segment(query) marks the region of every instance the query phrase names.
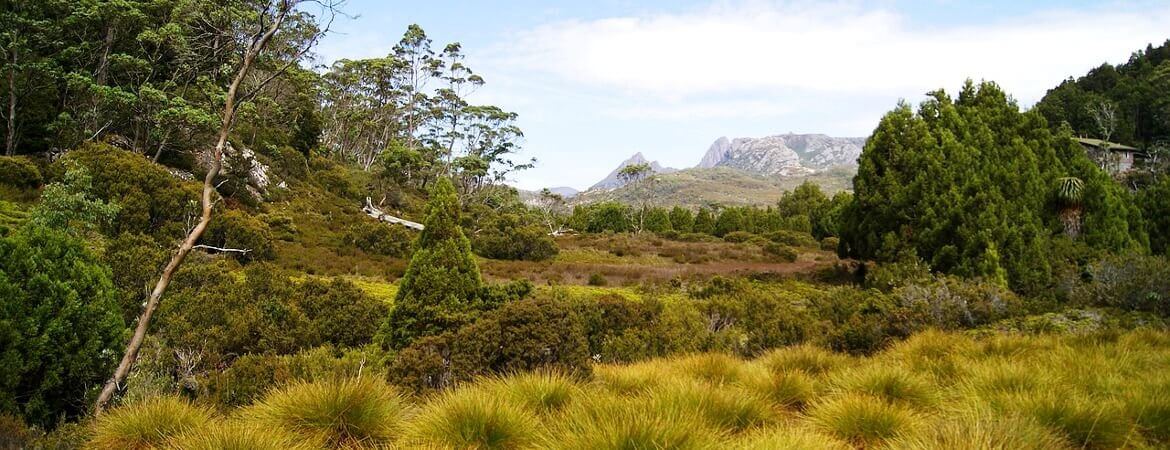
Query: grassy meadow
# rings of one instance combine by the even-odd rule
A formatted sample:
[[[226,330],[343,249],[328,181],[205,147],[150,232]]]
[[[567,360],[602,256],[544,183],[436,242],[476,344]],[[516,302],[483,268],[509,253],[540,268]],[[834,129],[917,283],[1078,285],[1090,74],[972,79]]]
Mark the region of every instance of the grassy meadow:
[[[95,449],[198,448],[410,448],[491,449],[548,448],[582,449],[731,448],[754,449],[944,448],[953,449],[1066,449],[1163,448],[1170,443],[1170,380],[1163,376],[1170,367],[1170,333],[1149,331],[1090,336],[973,335],[926,331],[870,357],[851,356],[804,345],[776,349],[750,361],[718,353],[693,354],[624,365],[594,365],[591,375],[572,377],[550,372],[535,372],[480,379],[430,396],[409,396],[375,378],[357,377],[297,383],[273,390],[252,405],[221,411],[173,397],[158,397],[118,408],[94,421],[88,446]]]

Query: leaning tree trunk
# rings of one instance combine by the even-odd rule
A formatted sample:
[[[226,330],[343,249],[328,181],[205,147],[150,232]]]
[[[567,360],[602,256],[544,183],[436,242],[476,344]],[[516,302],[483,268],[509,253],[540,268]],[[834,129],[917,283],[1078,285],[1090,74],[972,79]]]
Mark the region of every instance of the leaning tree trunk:
[[[151,292],[147,302],[137,321],[137,325],[124,354],[112,377],[106,382],[94,406],[95,415],[101,413],[131,370],[148,330],[152,316],[156,309],[173,276],[188,254],[196,245],[211,220],[215,190],[214,180],[221,170],[223,155],[234,120],[237,109],[236,101],[241,86],[252,66],[255,59],[278,30],[286,16],[289,8],[282,8],[269,28],[249,45],[239,68],[228,89],[222,114],[222,119],[216,144],[209,159],[209,167],[204,179],[201,200],[202,210],[199,222],[190,231],[164,269]]]

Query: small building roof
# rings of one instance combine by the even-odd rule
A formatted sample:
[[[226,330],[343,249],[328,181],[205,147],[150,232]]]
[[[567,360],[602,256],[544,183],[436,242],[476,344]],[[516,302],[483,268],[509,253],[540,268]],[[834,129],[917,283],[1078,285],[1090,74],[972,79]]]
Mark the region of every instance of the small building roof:
[[[1076,140],[1083,145],[1098,148],[1107,148],[1112,151],[1122,151],[1135,152],[1139,151],[1137,148],[1117,143],[1103,141],[1099,139],[1085,138],[1078,138]]]

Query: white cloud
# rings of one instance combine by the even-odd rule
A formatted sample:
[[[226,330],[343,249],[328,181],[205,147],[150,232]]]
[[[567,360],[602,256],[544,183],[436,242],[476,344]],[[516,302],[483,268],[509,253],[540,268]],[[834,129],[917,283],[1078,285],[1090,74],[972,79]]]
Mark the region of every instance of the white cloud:
[[[786,90],[848,93],[916,95],[933,88],[957,86],[965,77],[998,81],[1021,100],[1034,101],[1058,81],[1103,61],[1115,61],[1147,43],[1167,39],[1170,5],[1134,12],[1107,10],[1045,12],[987,24],[942,28],[914,27],[900,15],[883,10],[836,5],[753,3],[715,6],[686,13],[552,23],[521,34],[507,44],[509,65],[550,75],[568,82],[620,90],[631,95],[651,95],[672,103],[699,95]]]

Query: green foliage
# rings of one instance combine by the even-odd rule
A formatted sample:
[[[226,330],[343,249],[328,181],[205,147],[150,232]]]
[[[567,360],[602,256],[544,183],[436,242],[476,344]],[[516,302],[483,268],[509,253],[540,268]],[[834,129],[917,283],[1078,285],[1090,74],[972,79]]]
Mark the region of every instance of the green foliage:
[[[518,216],[508,214],[499,216],[485,227],[479,231],[471,241],[473,250],[479,255],[487,258],[509,260],[543,261],[555,257],[559,251],[555,242],[549,234],[546,228],[536,224],[523,224]]]
[[[365,252],[372,254],[391,256],[401,258],[408,256],[415,237],[414,232],[402,226],[364,220],[356,222],[348,227],[342,239],[346,245],[351,245]]]
[[[375,334],[379,321],[387,314],[387,306],[381,301],[371,297],[349,282],[337,279],[328,282],[312,278],[298,283],[267,265],[259,264],[249,266],[240,278],[229,272],[230,266],[221,262],[213,264],[187,264],[178,274],[166,301],[162,303],[157,313],[156,334],[169,349],[200,350],[205,365],[212,366],[222,362],[231,355],[258,353],[290,354],[302,349],[328,344],[343,346],[359,346],[369,343]]]
[[[1035,107],[1053,127],[1068,125],[1079,135],[1100,137],[1100,129],[1090,108],[1103,101],[1117,105],[1115,129],[1111,141],[1140,146],[1148,145],[1170,136],[1170,102],[1162,95],[1170,86],[1170,77],[1165,76],[1170,58],[1170,40],[1157,47],[1151,45],[1134,53],[1126,63],[1115,66],[1104,64],[1075,79],[1071,77],[1049,91]]]
[[[551,300],[534,299],[510,302],[456,331],[430,339],[420,340],[415,344],[400,351],[390,370],[390,381],[422,391],[446,387],[453,383],[470,380],[483,375],[540,369],[554,369],[573,374],[589,374],[589,349],[583,324],[576,311],[568,305]]]
[[[192,430],[196,430],[206,426],[214,419],[208,410],[195,406],[183,399],[168,396],[150,399],[142,402],[122,407],[100,417],[95,426],[94,436],[88,443],[87,448],[106,450],[124,449],[143,450],[164,447],[170,439]]]
[[[607,280],[603,274],[597,272],[590,274],[587,283],[590,286],[604,286],[608,284]]]
[[[113,203],[91,198],[92,182],[87,170],[83,166],[69,165],[61,183],[52,183],[45,187],[40,201],[30,215],[31,223],[37,226],[52,228],[82,236],[94,233],[109,226],[120,210],[119,206]]]
[[[128,232],[150,234],[157,237],[178,238],[185,230],[187,216],[195,213],[194,206],[199,197],[197,187],[192,183],[183,182],[171,174],[164,167],[152,163],[141,156],[103,144],[86,144],[68,153],[64,159],[66,167],[71,160],[85,167],[92,179],[94,196],[106,202],[116,202],[120,208],[112,223],[114,233]]]
[[[732,232],[745,230],[745,226],[743,214],[739,208],[727,208],[720,212],[715,222],[712,234],[716,236],[722,237]]]
[[[1014,289],[1034,293],[1045,288],[1052,280],[1051,267],[1044,251],[1059,220],[1050,204],[1057,178],[1071,176],[1083,179],[1084,241],[1095,248],[1113,250],[1145,247],[1140,215],[1124,191],[1093,165],[1067,134],[1049,132],[1046,121],[1036,111],[1022,112],[995,83],[976,84],[968,82],[956,101],[939,90],[914,113],[905,103],[886,115],[865,147],[854,183],[855,198],[843,215],[842,255],[890,262],[913,254],[925,259],[935,271],[1007,281]]]
[[[111,269],[113,283],[120,295],[119,303],[124,323],[132,323],[142,310],[142,306],[166,262],[170,259],[172,251],[158,243],[154,238],[144,234],[124,233],[109,241],[102,259],[103,263]]]
[[[690,210],[679,206],[674,206],[669,213],[669,219],[672,229],[680,233],[687,233],[692,232],[695,222],[695,216]]]
[[[288,355],[258,354],[245,354],[234,360],[226,370],[211,373],[197,381],[206,389],[198,394],[220,406],[230,407],[247,405],[260,398],[272,388],[297,383],[322,382],[357,377],[364,373],[376,373],[383,369],[379,363],[383,355],[368,346],[360,349],[340,350],[330,346],[324,346]]]
[[[1135,255],[1120,255],[1107,257],[1089,265],[1085,270],[1085,275],[1089,278],[1088,282],[1074,288],[1071,297],[1074,302],[1084,305],[1109,306],[1132,311],[1143,311],[1155,313],[1165,317],[1170,317],[1170,262],[1167,258]]]
[[[1142,214],[1146,221],[1146,231],[1149,236],[1151,253],[1170,257],[1170,200],[1170,176],[1162,176],[1154,185],[1138,192],[1136,200],[1142,211]]]
[[[275,250],[272,243],[273,239],[268,225],[263,221],[243,211],[231,209],[213,215],[212,220],[200,240],[203,244],[227,249],[247,250],[247,252],[231,252],[232,256],[243,262],[270,260],[275,257]]]
[[[705,207],[701,207],[696,214],[693,227],[693,233],[714,234],[715,232],[715,220],[711,210]]]
[[[82,413],[93,388],[100,385],[113,368],[123,344],[123,327],[116,290],[110,280],[110,271],[78,241],[63,232],[32,226],[6,237],[0,237],[0,412],[16,413],[30,423],[46,426],[54,424],[60,417],[74,418]]]
[[[354,446],[384,446],[393,442],[401,434],[407,406],[402,396],[394,389],[381,381],[370,378],[349,378],[326,382],[308,383],[297,383],[272,393],[245,411],[246,420],[255,426],[276,428],[292,434],[306,441],[328,448],[350,448]]]
[[[741,243],[748,242],[756,238],[756,235],[749,232],[741,231],[733,231],[726,234],[722,236],[725,242],[736,243]]]
[[[406,273],[400,282],[394,307],[380,331],[383,346],[396,349],[404,348],[414,339],[454,330],[471,321],[484,306],[478,297],[482,286],[479,270],[472,254],[470,243],[461,230],[459,201],[450,180],[440,179],[431,194],[428,205],[424,231],[420,235]]]
[[[795,262],[799,255],[799,252],[791,247],[777,242],[770,242],[764,245],[763,249],[766,254],[778,260],[786,262]]]
[[[0,156],[0,185],[6,185],[18,189],[34,189],[41,186],[43,182],[42,175],[37,165],[29,159],[24,157]]]

